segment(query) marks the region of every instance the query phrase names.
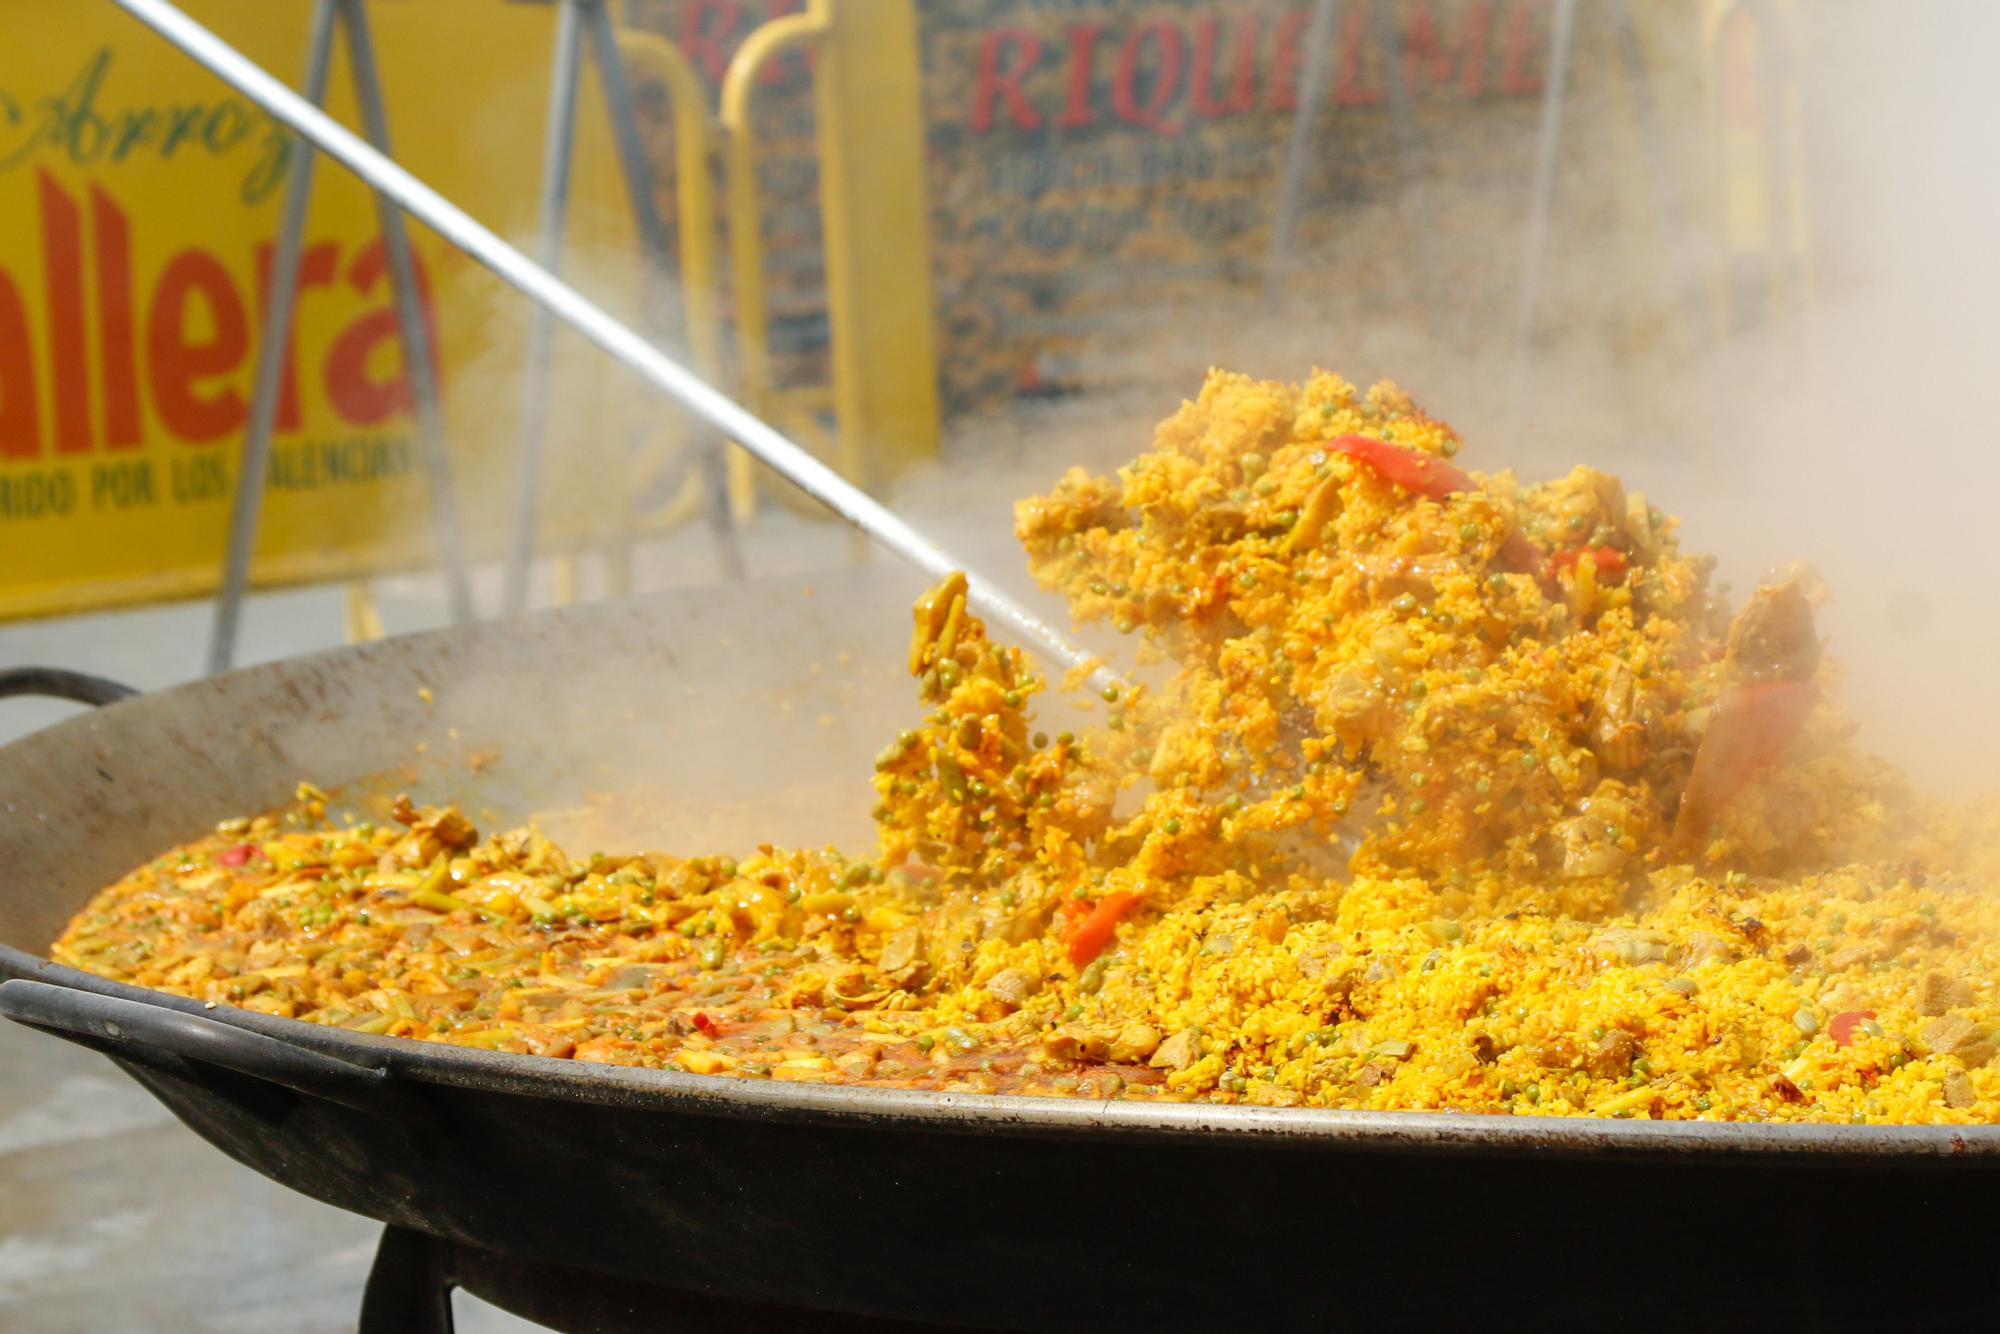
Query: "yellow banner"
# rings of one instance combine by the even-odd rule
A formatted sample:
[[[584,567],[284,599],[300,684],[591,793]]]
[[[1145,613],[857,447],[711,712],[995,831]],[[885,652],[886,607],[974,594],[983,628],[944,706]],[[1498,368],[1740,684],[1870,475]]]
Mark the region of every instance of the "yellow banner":
[[[64,0],[8,0],[0,62],[0,618],[209,590],[216,583],[244,427],[288,159],[288,139],[264,114],[112,5]],[[318,163],[254,572],[261,583],[356,573],[433,559],[429,510],[372,193],[336,163]],[[534,222],[554,9],[496,0],[387,0],[369,6],[396,158],[504,235],[526,244]],[[427,316],[435,332],[447,430],[467,530],[477,551],[497,551],[513,459],[528,304],[420,226],[411,228]],[[621,460],[633,397],[613,391],[615,370],[577,343],[560,353],[544,526],[551,539],[601,523],[599,492]],[[630,222],[595,83],[585,79],[567,271],[630,318],[640,285]],[[310,3],[210,0],[189,5],[195,16],[289,82],[303,67]],[[344,45],[336,49],[328,109],[346,124],[358,124]]]

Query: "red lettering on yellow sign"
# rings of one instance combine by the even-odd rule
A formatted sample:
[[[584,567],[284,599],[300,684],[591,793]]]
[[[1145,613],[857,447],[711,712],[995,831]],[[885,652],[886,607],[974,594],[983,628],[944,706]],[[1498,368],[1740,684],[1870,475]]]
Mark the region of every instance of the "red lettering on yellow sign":
[[[104,350],[105,390],[105,442],[110,449],[136,449],[141,442],[142,427],[137,379],[130,257],[130,224],[125,214],[100,187],[91,186],[92,226],[95,233],[100,336]]]
[[[1036,29],[1018,24],[995,27],[981,34],[976,47],[969,125],[973,133],[988,133],[999,122],[1024,131],[1089,128],[1098,123],[1100,105],[1107,105],[1111,118],[1166,137],[1181,134],[1192,119],[1214,119],[1251,112],[1257,104],[1260,65],[1263,109],[1276,113],[1295,111],[1312,9],[1294,6],[1268,27],[1256,12],[1231,19],[1228,66],[1224,72],[1224,18],[1147,17],[1120,31],[1109,22],[1093,20],[1067,26],[1058,60]],[[1387,89],[1377,70],[1400,55],[1404,85],[1413,95],[1449,88],[1470,99],[1487,92],[1497,0],[1476,0],[1463,11],[1455,42],[1448,42],[1429,2],[1408,8],[1399,33],[1373,26],[1373,7],[1348,6],[1334,41],[1336,66],[1326,98],[1335,107],[1373,107],[1387,102]],[[1540,92],[1545,77],[1539,67],[1547,44],[1546,0],[1507,0],[1493,93],[1523,97]],[[1117,50],[1109,80],[1103,79],[1098,58],[1108,47]],[[1038,77],[1059,65],[1061,79]]]
[[[245,426],[253,324],[268,303],[273,246],[266,242],[256,249],[253,302],[219,256],[198,246],[172,253],[144,296],[133,267],[133,224],[129,213],[100,185],[89,186],[88,231],[79,198],[45,170],[36,181],[46,327],[35,330],[17,276],[0,266],[0,461],[137,449],[143,443],[147,405],[167,433],[186,445],[208,445],[237,433]],[[300,431],[305,422],[296,345],[300,309],[315,291],[344,285],[358,296],[384,296],[334,335],[317,383],[322,396],[345,426],[372,427],[412,410],[407,374],[382,374],[381,358],[399,339],[382,241],[378,237],[354,251],[343,270],[340,243],[322,240],[304,246],[282,370],[276,428],[280,434]],[[428,276],[420,256],[414,256],[422,315],[429,329],[434,377],[439,374],[439,341]],[[44,369],[50,396],[46,414],[41,396]],[[46,349],[47,367],[37,366],[37,348]]]
[[[169,432],[185,443],[202,443],[220,438],[242,427],[247,411],[244,397],[230,385],[203,392],[202,382],[234,372],[243,361],[248,347],[247,322],[242,302],[221,262],[206,251],[191,248],[180,251],[168,263],[152,301],[147,336],[149,380],[155,404]],[[212,331],[205,337],[189,328],[197,320]]]
[[[47,302],[50,313],[50,343],[54,369],[54,416],[57,453],[87,453],[90,443],[88,360],[84,311],[81,211],[46,171],[38,172],[38,202],[43,231]]]
[[[41,450],[37,390],[26,309],[19,290],[10,275],[0,269],[0,458],[36,458]]]

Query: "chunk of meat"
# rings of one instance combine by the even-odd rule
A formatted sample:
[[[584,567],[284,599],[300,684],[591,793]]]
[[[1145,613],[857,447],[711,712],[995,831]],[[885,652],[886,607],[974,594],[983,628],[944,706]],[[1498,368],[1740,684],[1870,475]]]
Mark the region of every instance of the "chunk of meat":
[[[990,996],[1011,1010],[1020,1008],[1038,988],[1038,980],[1023,970],[1010,968],[998,972],[986,982],[985,989]]]
[[[1970,1079],[1964,1071],[1955,1069],[1947,1072],[1942,1083],[1943,1099],[1947,1107],[1960,1110],[1972,1107],[1977,1102],[1977,1094]]]
[[[1995,1054],[1995,1045],[1990,1035],[1978,1025],[1963,1017],[1947,1015],[1932,1020],[1919,1031],[1919,1039],[1931,1054],[1954,1056],[1969,1066],[1982,1066]]]
[[[1742,684],[1777,681],[1802,682],[1812,679],[1822,653],[1814,622],[1812,603],[1797,579],[1758,587],[1743,610],[1732,621],[1728,632],[1725,661],[1730,680]]]
[[[907,967],[919,957],[922,940],[921,927],[911,926],[894,931],[885,937],[877,962],[880,969],[886,973],[895,972]]]
[[[1951,1010],[1970,1007],[1975,999],[1972,987],[1963,980],[1932,970],[1924,976],[1919,985],[1916,1001],[1919,1012],[1927,1016],[1941,1016]]]
[[[1194,1029],[1183,1029],[1159,1044],[1152,1054],[1148,1062],[1152,1067],[1169,1070],[1181,1070],[1191,1065],[1200,1057],[1199,1038]]]
[[[1590,938],[1587,946],[1590,952],[1606,962],[1631,966],[1662,961],[1666,958],[1669,941],[1665,934],[1654,930],[1622,927],[1610,927],[1599,931]]]
[[[1603,816],[1595,814],[1581,814],[1556,824],[1554,832],[1562,855],[1561,873],[1565,878],[1576,879],[1615,875],[1623,869],[1632,856],[1609,831],[1618,827],[1609,824]]]
[[[1602,1078],[1623,1077],[1629,1075],[1638,1052],[1638,1044],[1632,1036],[1622,1029],[1613,1028],[1607,1030],[1590,1051],[1585,1064],[1593,1075]]]
[[[1593,751],[1608,770],[1627,771],[1643,763],[1651,749],[1651,740],[1660,728],[1661,716],[1657,699],[1641,685],[1636,674],[1624,663],[1615,663],[1606,673],[1594,697],[1589,727],[1589,741]]]
[[[1721,937],[1707,931],[1693,931],[1674,953],[1675,960],[1683,970],[1711,960],[1720,960],[1724,962],[1735,962],[1739,955],[1734,946]]]
[[[1161,1044],[1161,1036],[1157,1029],[1144,1023],[1134,1022],[1123,1027],[1110,1044],[1107,1055],[1109,1060],[1115,1063],[1132,1063],[1144,1061],[1151,1057]]]

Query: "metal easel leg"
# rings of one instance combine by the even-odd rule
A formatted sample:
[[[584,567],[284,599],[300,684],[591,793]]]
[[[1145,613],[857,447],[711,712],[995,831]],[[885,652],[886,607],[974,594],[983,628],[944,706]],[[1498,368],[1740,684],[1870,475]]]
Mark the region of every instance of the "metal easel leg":
[[[207,660],[207,671],[212,674],[228,670],[233,663],[252,552],[255,541],[294,308],[305,217],[310,197],[315,150],[303,139],[294,135],[288,143],[292,157],[270,277],[252,393],[230,519],[228,543]],[[341,0],[317,0],[311,20],[303,96],[316,106],[323,102],[330,68],[336,9]]]
[[[524,385],[512,531],[503,574],[502,610],[505,615],[517,614],[525,608],[535,548],[540,483],[547,424],[549,380],[552,369],[555,318],[546,306],[538,306],[532,319]],[[538,215],[539,261],[551,274],[560,274],[572,166],[581,34],[583,15],[580,0],[562,0],[558,13]]]
[[[1515,345],[1515,360],[1512,384],[1511,424],[1518,430],[1526,413],[1531,385],[1533,353],[1532,343],[1537,327],[1547,237],[1555,188],[1568,70],[1572,53],[1577,0],[1556,0],[1531,191],[1531,207],[1527,227]]]
[[[417,429],[419,453],[425,467],[451,618],[454,624],[468,624],[474,617],[467,556],[458,514],[435,373],[435,356],[402,211],[379,191],[375,196],[397,316],[401,352]],[[366,138],[386,155],[392,155],[388,125],[371,37],[362,0],[339,0],[348,40],[350,64]]]
[[[650,163],[639,135],[635,104],[619,53],[608,0],[580,0],[589,6],[589,39],[621,165],[622,173],[646,262],[647,293],[644,302],[646,321],[659,336],[672,340],[676,331],[659,327],[658,312],[674,307],[664,281],[672,266],[672,252],[664,221],[659,213]],[[736,581],[743,577],[743,561],[729,507],[726,478],[721,462],[727,442],[712,434],[697,443],[718,556],[726,577]],[[706,163],[682,163],[682,171],[706,170]]]

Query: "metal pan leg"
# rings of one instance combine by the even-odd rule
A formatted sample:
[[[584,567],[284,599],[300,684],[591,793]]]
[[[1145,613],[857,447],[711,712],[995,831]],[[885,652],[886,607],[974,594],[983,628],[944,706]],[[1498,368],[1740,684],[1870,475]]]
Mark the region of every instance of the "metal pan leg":
[[[391,1224],[385,1228],[366,1284],[358,1325],[358,1334],[453,1334],[454,1320],[451,1304],[452,1283],[447,1262],[448,1246],[434,1237]]]
[[[223,672],[232,666],[257,528],[295,301],[297,275],[316,150],[304,137],[294,135],[290,141],[291,163],[261,334],[254,385],[231,512],[227,549],[207,661],[209,673]],[[331,60],[333,28],[340,0],[316,0],[311,22],[303,96],[316,107],[323,102]]]

